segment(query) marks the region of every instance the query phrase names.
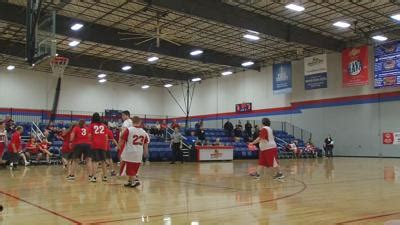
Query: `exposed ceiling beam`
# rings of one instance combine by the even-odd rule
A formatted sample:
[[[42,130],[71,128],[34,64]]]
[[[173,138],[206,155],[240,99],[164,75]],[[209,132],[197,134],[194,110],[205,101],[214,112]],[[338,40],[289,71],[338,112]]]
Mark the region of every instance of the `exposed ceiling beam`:
[[[199,49],[199,47],[183,44],[180,46],[175,45],[165,41],[161,41],[161,46],[157,47],[152,43],[144,43],[139,45],[135,45],[134,40],[130,41],[121,41],[120,38],[119,32],[128,32],[125,30],[117,29],[98,24],[83,21],[86,27],[78,32],[71,31],[70,27],[73,23],[79,21],[75,18],[73,18],[57,15],[56,20],[56,33],[59,35],[80,39],[80,40],[93,42],[140,51],[164,55],[172,57],[198,61],[205,63],[209,63],[237,67],[241,67],[241,63],[249,59],[248,58],[220,52],[214,50],[201,48],[205,52],[199,57],[194,57],[190,56],[190,52],[196,49]],[[4,3],[0,3],[0,19],[20,24],[25,24],[25,7]],[[259,69],[260,65],[256,64],[248,69]]]
[[[182,13],[188,14],[228,25],[241,28],[255,31],[287,41],[321,48],[334,51],[340,51],[345,46],[345,42],[305,29],[265,16],[258,14],[224,3],[220,0],[145,0],[145,2],[149,2],[149,4]]]
[[[57,51],[60,56],[68,57],[70,59],[69,66],[80,67],[101,71],[106,71],[122,73],[129,74],[137,76],[142,76],[154,78],[158,78],[176,80],[186,80],[190,78],[196,76],[194,75],[172,70],[158,68],[146,65],[138,64],[129,64],[133,68],[129,71],[122,71],[121,68],[123,66],[127,63],[119,60],[111,60],[94,56],[86,55],[79,54],[66,51]],[[21,58],[25,58],[25,44],[3,40],[0,39],[0,53],[12,56]]]

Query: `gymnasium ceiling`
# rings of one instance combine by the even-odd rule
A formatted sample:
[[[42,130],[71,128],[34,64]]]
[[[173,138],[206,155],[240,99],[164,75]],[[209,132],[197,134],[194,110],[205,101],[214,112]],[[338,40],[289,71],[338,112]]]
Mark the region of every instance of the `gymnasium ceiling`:
[[[340,51],[343,47],[366,43],[374,44],[371,35],[382,34],[392,40],[400,39],[400,25],[389,16],[400,12],[400,5],[394,1],[295,1],[306,9],[300,13],[284,8],[290,1],[244,0],[167,0],[127,1],[123,0],[81,1],[51,1],[47,0],[43,2],[43,10],[57,9],[57,44],[58,52],[71,58],[70,65],[66,71],[66,75],[97,79],[97,74],[104,72],[108,74],[107,80],[130,85],[146,84],[158,86],[168,83],[175,83],[196,77],[206,78],[220,76],[222,71],[231,70],[236,72],[245,70],[256,70],[271,63],[297,59],[316,54]],[[13,63],[18,67],[50,72],[50,67],[45,64],[36,65],[33,69],[24,62],[25,28],[25,12],[26,0],[2,0],[0,4],[0,67]],[[140,44],[144,39],[132,40],[120,40],[133,35],[124,35],[120,32],[128,32],[141,35],[154,34],[158,22],[161,27],[161,33],[166,34],[168,41],[161,40],[159,48],[154,40]],[[259,41],[249,41],[242,37],[251,31],[258,31]],[[338,21],[345,21],[351,24],[350,28],[337,28],[331,24]],[[81,22],[85,26],[79,31],[71,31],[70,26],[76,22]],[[248,60],[255,61],[254,65],[248,68],[241,67],[241,63]],[[189,52],[200,48],[204,53],[199,56],[191,56]],[[156,56],[160,58],[156,63],[147,63],[147,57]],[[126,73],[119,68],[126,64],[132,65],[132,69]],[[67,44],[72,40],[80,40],[80,44],[73,48]]]

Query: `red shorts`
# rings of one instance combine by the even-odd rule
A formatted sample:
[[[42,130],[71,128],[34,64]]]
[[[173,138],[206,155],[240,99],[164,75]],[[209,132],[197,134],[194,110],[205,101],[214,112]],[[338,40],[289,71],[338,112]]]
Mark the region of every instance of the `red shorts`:
[[[120,170],[120,175],[123,176],[136,176],[138,171],[141,164],[142,163],[131,162],[121,161]]]
[[[5,144],[2,142],[0,142],[0,161],[2,157],[5,149]]]
[[[278,152],[277,148],[273,148],[275,149],[263,150],[265,151],[259,151],[259,158],[258,165],[268,167],[277,167],[278,165]]]

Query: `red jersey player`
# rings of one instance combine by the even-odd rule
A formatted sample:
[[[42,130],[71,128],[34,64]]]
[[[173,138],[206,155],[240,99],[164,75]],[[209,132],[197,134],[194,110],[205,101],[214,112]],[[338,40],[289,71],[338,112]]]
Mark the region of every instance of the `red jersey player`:
[[[21,135],[23,132],[23,127],[19,126],[15,129],[17,130],[12,134],[12,137],[8,147],[10,154],[10,169],[15,169],[17,166],[19,159],[19,155],[22,149],[21,148]]]
[[[61,139],[63,140],[63,144],[61,150],[64,167],[67,169],[68,173],[68,178],[71,174],[71,168],[73,157],[73,150],[70,145],[70,138],[72,130],[76,125],[77,124],[71,124],[71,126],[67,129],[62,131]]]
[[[91,149],[91,137],[90,128],[86,125],[84,120],[80,120],[77,126],[74,127],[71,133],[70,138],[71,147],[73,150],[73,157],[74,159],[71,168],[71,174],[66,178],[69,180],[74,180],[75,178],[75,171],[78,164],[78,162],[81,158],[83,155],[83,157],[86,161],[87,168],[89,173],[89,178],[91,181],[92,177],[90,176],[91,170],[91,159],[89,155],[89,153]]]
[[[256,145],[254,144],[259,144],[260,147],[258,164],[256,173],[249,174],[257,179],[260,179],[260,174],[264,167],[271,168],[272,166],[276,171],[276,175],[272,178],[277,180],[285,178],[284,176],[280,171],[278,161],[278,152],[277,145],[274,139],[273,131],[270,127],[271,123],[268,118],[263,118],[262,121],[263,127],[261,128],[259,137],[250,144]]]
[[[141,128],[141,121],[139,117],[136,116],[132,118],[133,127],[125,129],[119,141],[119,146],[124,146],[124,149],[122,149],[121,158],[121,163],[120,174],[121,176],[125,175],[128,176],[128,183],[124,185],[127,187],[136,187],[140,185],[140,182],[137,178],[137,173],[141,164],[143,155],[147,157],[148,153],[149,135]]]
[[[31,136],[31,137],[25,148],[26,149],[25,153],[28,159],[32,159],[33,156],[35,156],[37,161],[38,158],[39,150],[37,145],[35,136]]]
[[[92,177],[91,182],[96,182],[96,175],[97,167],[98,163],[101,163],[102,167],[103,176],[102,180],[107,182],[106,161],[106,152],[108,144],[108,138],[107,129],[108,129],[104,123],[101,120],[99,113],[95,112],[92,117],[92,121],[90,125],[90,128],[92,135],[91,157],[94,162],[93,164],[92,162],[92,170],[90,174]]]

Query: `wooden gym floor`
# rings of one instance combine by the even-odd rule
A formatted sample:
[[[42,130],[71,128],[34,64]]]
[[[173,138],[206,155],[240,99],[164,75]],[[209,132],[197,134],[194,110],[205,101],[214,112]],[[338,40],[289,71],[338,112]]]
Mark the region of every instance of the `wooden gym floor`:
[[[193,225],[216,224],[244,225],[259,224],[304,224],[308,225],[323,224],[382,224],[389,225],[400,224],[400,179],[400,170],[395,167],[400,164],[400,159],[342,158],[331,159],[280,160],[287,177],[285,182],[272,181],[269,174],[258,181],[250,179],[246,174],[255,165],[256,161],[240,161],[216,163],[189,163],[172,165],[165,163],[152,163],[143,167],[141,173],[142,185],[137,189],[126,188],[119,185],[126,181],[121,178],[114,178],[108,182],[89,183],[82,169],[77,180],[72,182],[66,181],[64,171],[60,166],[39,166],[26,168],[20,167],[18,171],[0,170],[0,203],[4,206],[4,210],[0,215],[0,224],[41,224],[162,224],[166,225],[181,224]]]

